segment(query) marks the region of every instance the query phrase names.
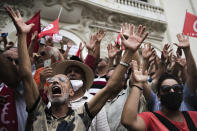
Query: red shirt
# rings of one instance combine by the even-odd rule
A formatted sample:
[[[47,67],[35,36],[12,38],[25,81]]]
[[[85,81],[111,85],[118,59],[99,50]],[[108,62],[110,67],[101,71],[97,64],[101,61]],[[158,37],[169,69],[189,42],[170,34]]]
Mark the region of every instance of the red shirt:
[[[146,131],[168,131],[168,130],[158,119],[152,112],[143,112],[138,115],[141,117],[142,117],[145,123],[146,127]],[[184,122],[179,122],[173,121],[169,119],[165,116],[159,111],[157,111],[157,113],[165,117],[166,118],[173,124],[181,131],[189,131],[188,126],[187,128],[187,124],[184,118]],[[188,112],[196,127],[197,127],[197,112],[195,111],[188,111]]]
[[[0,95],[1,95],[5,97],[6,97],[6,101],[4,105],[2,106],[0,106],[0,112],[1,116],[0,121],[0,131],[18,131],[18,122],[16,110],[14,95],[14,90],[9,88],[8,87],[4,85],[2,88],[1,92],[0,90]]]

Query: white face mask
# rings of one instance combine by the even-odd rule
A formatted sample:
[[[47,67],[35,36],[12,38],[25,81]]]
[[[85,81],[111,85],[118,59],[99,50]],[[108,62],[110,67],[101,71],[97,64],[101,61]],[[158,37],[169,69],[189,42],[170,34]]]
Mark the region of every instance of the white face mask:
[[[78,89],[81,88],[83,85],[83,81],[81,80],[70,80],[74,91],[80,90]]]

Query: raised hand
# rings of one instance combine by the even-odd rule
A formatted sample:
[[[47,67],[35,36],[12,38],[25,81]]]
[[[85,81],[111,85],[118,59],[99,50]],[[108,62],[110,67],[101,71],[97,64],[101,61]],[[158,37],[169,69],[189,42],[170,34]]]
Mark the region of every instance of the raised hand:
[[[149,59],[154,52],[154,50],[155,49],[151,48],[151,43],[147,43],[149,44],[145,44],[144,48],[142,48],[142,55],[143,59]]]
[[[176,54],[178,58],[182,56],[182,49],[178,47],[176,53]]]
[[[80,52],[83,50],[84,46],[83,47],[81,41],[79,47]]]
[[[182,48],[190,48],[189,37],[189,36],[186,37],[185,35],[181,34],[177,34],[177,39],[178,37],[179,44],[174,43],[177,47]]]
[[[38,34],[38,31],[36,31],[32,34],[31,39],[31,41],[35,40]]]
[[[47,78],[52,77],[53,73],[53,72],[52,68],[48,67],[45,67],[40,73],[40,83],[41,81],[44,85],[45,83]]]
[[[99,30],[99,31],[96,35],[97,41],[100,42],[102,42],[100,41],[104,38],[105,34],[104,30],[103,29]]]
[[[130,24],[125,23],[121,25],[122,28],[122,32],[126,40],[127,39],[128,39],[130,32]]]
[[[162,52],[161,60],[164,61],[165,61],[169,59],[169,54],[173,51],[171,50],[173,49],[169,50],[170,45],[169,44],[165,44]]]
[[[67,47],[69,50],[72,46],[71,41],[69,39],[67,42]]]
[[[133,83],[141,83],[146,82],[148,78],[148,75],[147,70],[143,75],[142,67],[143,69],[142,65],[138,66],[137,62],[133,60],[132,59],[131,65],[133,70],[132,75],[132,79]]]
[[[93,51],[96,43],[97,39],[96,35],[92,35],[90,38],[89,42],[88,43],[84,42],[85,45],[88,50]]]
[[[12,22],[13,21],[18,33],[20,34],[23,33],[27,34],[31,29],[34,25],[35,24],[28,24],[30,25],[25,24],[25,23],[22,18],[20,13],[17,9],[16,14],[14,11],[11,7],[7,7],[6,10],[11,18],[12,18]]]
[[[156,56],[156,51],[154,49],[151,55],[148,60],[148,62],[149,64],[153,62],[156,58],[157,54]]]
[[[180,67],[184,68],[186,65],[186,59],[184,58],[176,58],[176,62]]]
[[[144,25],[142,28],[142,25],[139,25],[137,30],[135,34],[134,31],[134,27],[135,29],[134,25],[130,25],[129,35],[129,39],[128,37],[127,41],[123,35],[123,33],[120,34],[123,45],[128,49],[133,51],[134,52],[138,49],[141,44],[148,35],[148,34],[147,32],[144,36],[144,32],[146,28]]]
[[[110,45],[109,43],[107,47],[108,53],[109,60],[110,59],[114,59],[115,57],[121,50],[116,47],[112,45],[112,43],[110,43]]]

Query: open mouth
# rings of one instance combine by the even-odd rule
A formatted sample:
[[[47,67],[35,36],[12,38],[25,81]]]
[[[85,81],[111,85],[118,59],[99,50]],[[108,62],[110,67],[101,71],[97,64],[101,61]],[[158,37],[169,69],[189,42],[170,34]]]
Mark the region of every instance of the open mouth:
[[[57,95],[61,94],[61,88],[59,86],[55,86],[53,87],[52,88],[52,94],[54,95],[59,94]]]

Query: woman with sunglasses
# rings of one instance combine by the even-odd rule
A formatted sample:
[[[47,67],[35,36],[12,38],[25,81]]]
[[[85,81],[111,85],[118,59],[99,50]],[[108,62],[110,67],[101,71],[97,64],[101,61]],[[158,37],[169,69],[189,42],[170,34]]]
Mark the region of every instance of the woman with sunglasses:
[[[183,88],[181,84],[177,78],[175,76],[165,73],[162,75],[160,77],[157,84],[158,98],[160,99],[161,103],[161,109],[155,112],[145,112],[138,114],[138,110],[139,100],[140,96],[143,91],[144,84],[147,82],[148,76],[148,75],[142,73],[142,66],[138,67],[137,63],[136,61],[132,61],[132,65],[133,71],[131,77],[132,81],[130,84],[131,91],[129,96],[124,106],[124,107],[121,120],[122,124],[128,129],[131,130],[137,130],[142,131],[140,130],[160,131],[158,130],[165,131],[180,131],[178,130],[185,131],[193,131],[197,130],[197,113],[196,111],[192,111],[182,112],[179,110],[183,97]]]

